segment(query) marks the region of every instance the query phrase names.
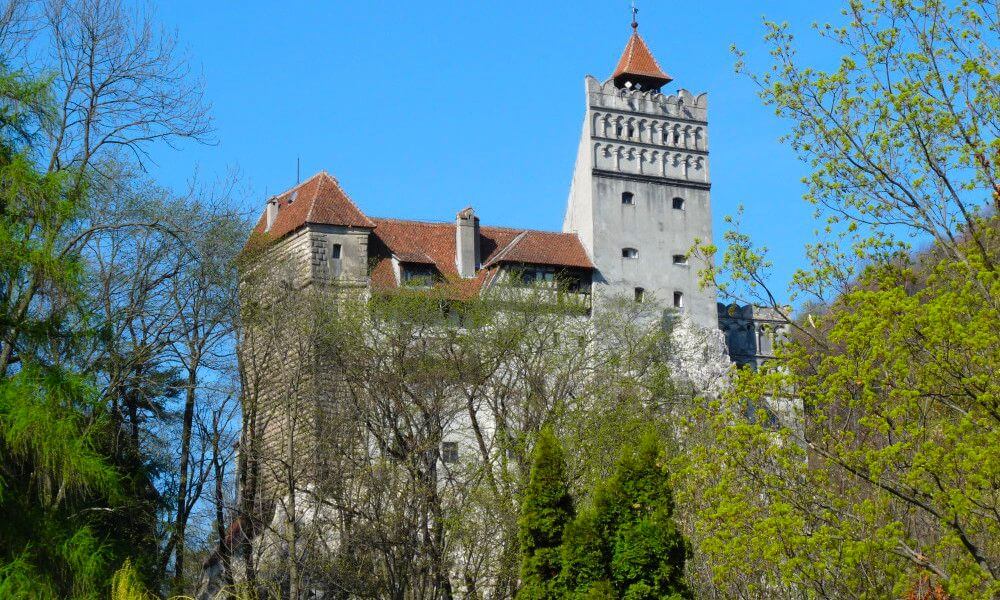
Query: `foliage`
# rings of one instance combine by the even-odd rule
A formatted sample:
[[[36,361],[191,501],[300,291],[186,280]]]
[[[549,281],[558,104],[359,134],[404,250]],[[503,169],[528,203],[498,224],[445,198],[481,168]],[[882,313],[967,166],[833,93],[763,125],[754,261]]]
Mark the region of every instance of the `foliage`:
[[[573,519],[575,512],[566,477],[566,467],[561,446],[550,428],[543,428],[536,442],[528,484],[524,489],[519,520],[519,539],[521,558],[521,574],[522,586],[518,593],[518,598],[544,599],[563,597],[563,592],[560,585],[560,574],[562,570],[560,551],[565,525]]]
[[[66,187],[68,172],[43,174],[34,169],[30,158],[36,134],[23,124],[28,118],[10,106],[45,106],[47,88],[16,75],[3,74],[6,109],[0,146],[0,266],[5,292],[0,299],[0,524],[0,591],[4,597],[91,597],[99,594],[108,580],[113,559],[125,551],[104,513],[117,511],[122,505],[122,481],[118,470],[102,447],[112,429],[87,377],[50,362],[53,355],[37,351],[43,339],[49,349],[72,343],[76,336],[65,328],[66,317],[79,286],[80,267],[74,256],[61,253],[56,243],[66,222],[74,219],[83,206],[78,188]],[[35,307],[42,293],[46,300],[41,311]]]
[[[112,577],[110,599],[113,600],[154,600],[156,597],[149,593],[140,580],[130,560],[126,560],[122,567],[116,571]]]
[[[994,372],[1000,353],[997,306],[980,292],[981,286],[1000,294],[996,273],[932,253],[922,261],[868,268],[853,291],[844,295],[823,319],[825,348],[801,340],[784,348],[783,369],[742,374],[731,398],[699,416],[711,423],[711,438],[693,454],[697,470],[687,492],[705,507],[698,520],[716,582],[742,581],[753,573],[758,592],[805,587],[820,595],[875,597],[904,594],[926,571],[954,597],[994,597],[1000,588],[994,573],[1000,556],[1000,519],[996,517],[1000,432],[995,403],[1000,392]],[[808,419],[801,439],[792,430],[772,431],[763,423],[747,423],[737,416],[747,398],[759,406],[792,389],[806,406]],[[999,251],[995,229],[987,245]],[[716,456],[727,457],[721,470]]]
[[[655,434],[648,431],[637,447],[626,446],[623,450],[616,472],[612,478],[595,490],[591,506],[582,510],[574,522],[567,527],[563,548],[563,575],[566,586],[576,598],[620,598],[624,599],[689,598],[691,593],[685,580],[684,568],[691,551],[673,518],[674,504],[664,453]]]
[[[691,572],[704,593],[770,598],[907,596],[919,588],[957,597],[990,598],[999,594],[998,524],[996,382],[995,365],[1000,357],[997,210],[1000,206],[1000,25],[995,1],[851,1],[843,25],[818,25],[819,34],[845,53],[836,69],[828,71],[801,65],[788,25],[767,23],[773,66],[763,73],[750,71],[742,53],[738,67],[758,84],[763,101],[792,124],[786,141],[811,168],[805,199],[816,206],[821,239],[805,249],[811,266],[796,273],[788,294],[806,304],[774,367],[740,373],[732,394],[693,414],[687,431],[690,453],[677,459],[678,489],[690,513],[697,558]],[[719,267],[704,272],[710,282],[727,275],[722,291],[739,299],[777,306],[777,294],[768,287],[769,259],[744,232],[732,231]],[[914,239],[926,249],[911,250]]]

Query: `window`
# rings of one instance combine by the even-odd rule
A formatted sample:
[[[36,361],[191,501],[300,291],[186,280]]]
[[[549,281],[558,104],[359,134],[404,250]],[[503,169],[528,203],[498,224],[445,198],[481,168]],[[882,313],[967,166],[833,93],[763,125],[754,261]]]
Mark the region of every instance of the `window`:
[[[634,205],[634,194],[631,192],[623,192],[621,196],[621,200],[623,205]]]
[[[437,281],[437,271],[433,265],[419,265],[407,264],[403,266],[401,274],[403,284],[407,286],[422,287],[428,287],[434,285]]]
[[[635,302],[641,303],[644,299],[645,292],[644,288],[640,287],[636,287],[634,290],[634,294]]]
[[[550,285],[554,283],[555,279],[555,269],[539,267],[540,268],[527,268],[521,273],[522,281],[525,285]]]
[[[618,123],[615,128],[616,136],[620,138],[622,135],[623,129],[622,124]]]
[[[673,264],[678,265],[688,265],[688,259],[686,255],[682,254],[676,254],[672,256]]]
[[[341,259],[341,254],[342,248],[341,244],[333,244],[331,251],[331,259]]]
[[[445,463],[458,463],[458,442],[449,442],[447,441],[442,443],[441,454],[441,460]]]
[[[628,125],[627,134],[628,138],[633,138],[635,135],[635,127],[632,123]]]
[[[679,291],[675,291],[673,294],[673,304],[674,308],[679,308],[677,309],[683,308],[683,293]]]
[[[675,197],[672,201],[672,208],[679,210],[684,210],[685,200],[679,197]]]
[[[636,258],[638,253],[637,249],[633,248],[622,248],[622,258]]]

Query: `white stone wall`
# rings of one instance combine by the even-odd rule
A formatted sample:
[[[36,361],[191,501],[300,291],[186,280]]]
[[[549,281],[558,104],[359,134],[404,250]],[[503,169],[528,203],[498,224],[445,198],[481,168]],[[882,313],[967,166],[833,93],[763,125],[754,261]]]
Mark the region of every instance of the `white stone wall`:
[[[671,97],[655,91],[624,90],[590,77],[586,78],[587,111],[563,229],[577,233],[599,272],[594,281],[594,310],[600,310],[602,302],[616,296],[633,295],[637,287],[667,306],[673,305],[675,293],[681,293],[681,312],[702,328],[717,328],[716,290],[700,288],[698,277],[699,265],[688,259],[687,264],[677,264],[673,256],[686,254],[697,240],[710,242],[712,220],[708,155],[707,95],[696,96],[684,90]],[[632,193],[632,204],[622,202],[623,193]],[[635,248],[635,256],[622,256],[625,248]],[[674,208],[675,197],[683,200],[683,208]]]

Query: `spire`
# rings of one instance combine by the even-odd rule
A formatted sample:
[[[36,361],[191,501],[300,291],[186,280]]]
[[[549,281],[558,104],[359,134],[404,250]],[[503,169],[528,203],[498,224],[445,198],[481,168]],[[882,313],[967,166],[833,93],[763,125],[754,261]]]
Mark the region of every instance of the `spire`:
[[[644,89],[658,89],[673,80],[660,67],[637,30],[638,26],[637,17],[638,10],[633,1],[632,8],[632,20],[631,25],[633,32],[625,48],[612,77],[616,86],[620,88],[630,83]]]

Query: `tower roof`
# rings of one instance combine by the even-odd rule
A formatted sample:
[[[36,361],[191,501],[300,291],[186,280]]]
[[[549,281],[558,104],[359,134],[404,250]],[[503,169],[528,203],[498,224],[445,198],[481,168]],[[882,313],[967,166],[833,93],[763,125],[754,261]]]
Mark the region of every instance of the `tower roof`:
[[[621,87],[628,81],[640,84],[645,88],[658,88],[673,80],[660,67],[642,38],[638,33],[633,22],[633,32],[627,44],[612,76],[616,86]]]

